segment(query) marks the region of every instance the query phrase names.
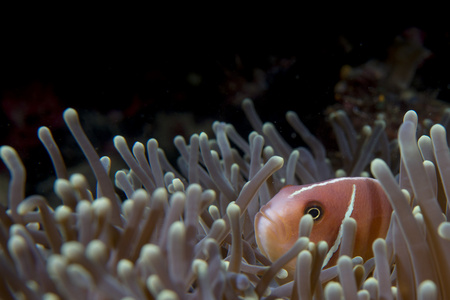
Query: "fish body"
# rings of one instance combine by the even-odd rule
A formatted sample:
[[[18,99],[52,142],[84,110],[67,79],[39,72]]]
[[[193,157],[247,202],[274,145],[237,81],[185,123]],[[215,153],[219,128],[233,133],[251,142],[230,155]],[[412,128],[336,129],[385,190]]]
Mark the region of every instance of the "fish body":
[[[327,242],[330,251],[327,256],[326,267],[335,265],[338,258],[338,248],[342,237],[340,232],[341,224],[345,218],[352,217],[357,221],[357,227],[353,255],[360,256],[365,260],[373,257],[372,244],[375,239],[385,237],[389,226],[392,209],[386,194],[377,180],[363,177],[343,177],[312,184],[296,186],[287,186],[283,188],[265,205],[260,209],[255,218],[255,233],[258,246],[261,252],[272,261],[276,260],[289,250],[297,240],[299,236],[299,222],[303,215],[312,214],[314,223],[310,236],[310,241],[317,243],[322,240]],[[295,269],[295,260],[284,267],[290,272]]]

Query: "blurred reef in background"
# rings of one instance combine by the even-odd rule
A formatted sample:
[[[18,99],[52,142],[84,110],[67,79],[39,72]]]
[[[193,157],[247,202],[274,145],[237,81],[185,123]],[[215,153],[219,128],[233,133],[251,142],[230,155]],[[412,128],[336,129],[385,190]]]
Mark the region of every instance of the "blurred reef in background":
[[[211,125],[215,119],[232,123],[244,137],[251,129],[244,120],[240,105],[245,98],[252,98],[262,119],[271,121],[291,145],[298,146],[299,139],[287,125],[283,115],[288,110],[295,111],[312,132],[331,150],[337,146],[331,138],[327,116],[339,110],[345,110],[357,129],[378,119],[386,120],[389,137],[394,138],[404,112],[414,108],[421,116],[437,122],[450,100],[450,31],[444,28],[400,24],[387,29],[375,28],[363,30],[352,27],[337,26],[327,31],[295,36],[298,41],[275,47],[266,47],[264,42],[245,49],[215,49],[212,45],[198,50],[184,43],[166,52],[155,45],[143,47],[131,44],[127,52],[122,52],[99,40],[92,44],[70,45],[59,44],[43,33],[30,33],[22,39],[23,51],[4,56],[0,73],[0,144],[12,145],[26,164],[28,193],[50,194],[54,178],[48,178],[49,172],[53,172],[50,161],[36,134],[38,127],[48,125],[66,158],[69,168],[83,169],[86,164],[63,123],[61,115],[64,108],[73,107],[78,111],[87,134],[99,153],[114,157],[112,138],[116,135],[126,136],[129,141],[145,141],[151,137],[156,138],[170,159],[175,159],[176,151],[171,141],[177,134],[187,138],[195,132],[212,132]],[[10,179],[6,167],[0,164],[1,187]]]

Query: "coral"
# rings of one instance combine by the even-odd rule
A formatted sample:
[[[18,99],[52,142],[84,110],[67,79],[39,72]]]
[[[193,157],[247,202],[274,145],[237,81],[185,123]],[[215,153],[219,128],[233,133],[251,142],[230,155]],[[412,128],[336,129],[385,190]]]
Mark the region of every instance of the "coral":
[[[213,123],[214,139],[203,133],[191,135],[189,143],[179,135],[173,141],[180,154],[177,169],[171,165],[155,139],[149,139],[146,145],[138,142],[130,149],[124,137],[116,136],[113,144],[130,169],[114,173],[115,185],[127,198],[121,199],[110,177],[111,161],[107,156],[99,157],[83,130],[75,110],[66,109],[64,119],[90,165],[97,181],[96,187],[90,187],[82,174],[69,174],[60,151],[47,128],[40,128],[39,135],[53,161],[57,177],[53,188],[63,203],[53,210],[42,196],[25,196],[25,170],[16,151],[8,146],[1,146],[0,154],[11,175],[8,193],[8,208],[0,206],[0,298],[5,299],[256,299],[264,298],[317,299],[363,298],[444,299],[450,297],[449,287],[445,282],[449,272],[450,226],[447,220],[447,194],[450,190],[450,157],[443,127],[437,124],[431,128],[431,137],[424,136],[416,140],[417,117],[412,111],[406,114],[399,135],[400,160],[395,158],[397,142],[387,139],[383,120],[357,133],[345,113],[337,111],[330,119],[340,150],[331,160],[323,144],[309,132],[294,112],[286,113],[287,121],[309,147],[292,148],[281,136],[273,124],[261,122],[251,100],[244,100],[243,108],[255,131],[245,139],[238,134],[232,125],[219,122]],[[340,257],[336,266],[322,270],[322,264],[328,250],[325,242],[311,243],[308,237],[314,222],[309,215],[301,219],[298,240],[286,254],[272,263],[261,254],[256,245],[253,225],[255,213],[285,184],[306,184],[341,176],[369,176],[369,165],[372,160],[371,169],[389,197],[394,210],[387,239],[377,239],[373,244],[374,258],[364,261],[359,257],[350,257],[355,224],[351,218],[345,221]],[[297,265],[293,280],[288,282],[283,265],[297,257]]]
[[[349,116],[356,128],[366,124],[367,119],[382,119],[386,124],[387,133],[390,139],[395,138],[403,116],[406,111],[410,109],[421,112],[424,117],[431,118],[433,122],[439,122],[443,113],[449,104],[437,98],[439,91],[424,86],[421,82],[422,78],[415,73],[432,56],[432,52],[424,46],[424,39],[425,33],[419,29],[414,27],[406,29],[401,35],[396,37],[387,51],[387,56],[384,60],[376,59],[371,59],[363,64],[355,67],[348,65],[342,66],[340,73],[340,80],[335,86],[335,98],[338,102],[328,107],[328,111],[344,110]]]

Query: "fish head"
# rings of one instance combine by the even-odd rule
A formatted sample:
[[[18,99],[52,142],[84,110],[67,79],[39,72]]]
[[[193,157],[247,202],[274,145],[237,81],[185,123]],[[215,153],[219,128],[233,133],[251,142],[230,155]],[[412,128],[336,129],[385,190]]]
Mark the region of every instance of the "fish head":
[[[328,244],[329,252],[326,258],[325,265],[331,266],[336,263],[338,256],[333,254],[339,249],[342,236],[341,227],[345,218],[354,217],[361,228],[356,236],[355,247],[360,253],[354,253],[367,258],[371,253],[371,242],[378,237],[384,237],[388,228],[391,210],[388,200],[377,181],[369,178],[339,178],[312,184],[296,186],[287,186],[283,188],[265,205],[261,209],[255,217],[255,231],[257,244],[261,252],[272,261],[277,260],[291,248],[299,237],[299,224],[302,217],[308,213],[312,216],[314,223],[309,239],[316,244],[320,241],[324,241]],[[288,264],[287,269],[295,269],[295,261]]]

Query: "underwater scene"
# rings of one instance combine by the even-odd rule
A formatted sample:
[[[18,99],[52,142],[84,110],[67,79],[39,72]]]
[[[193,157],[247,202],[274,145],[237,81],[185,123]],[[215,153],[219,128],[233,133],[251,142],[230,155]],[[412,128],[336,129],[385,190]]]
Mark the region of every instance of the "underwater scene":
[[[450,74],[443,73],[449,65],[450,30],[409,26],[398,27],[365,33],[337,28],[307,42],[304,46],[282,51],[232,51],[228,52],[138,53],[115,59],[91,50],[72,59],[57,59],[50,53],[5,62],[1,75],[0,147],[0,299],[424,299],[450,299],[450,149]]]

